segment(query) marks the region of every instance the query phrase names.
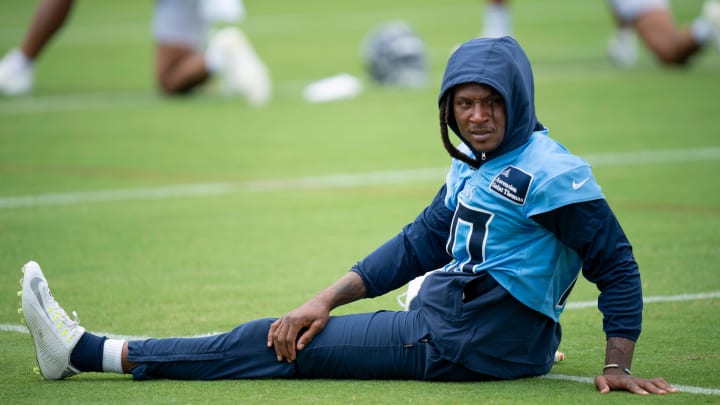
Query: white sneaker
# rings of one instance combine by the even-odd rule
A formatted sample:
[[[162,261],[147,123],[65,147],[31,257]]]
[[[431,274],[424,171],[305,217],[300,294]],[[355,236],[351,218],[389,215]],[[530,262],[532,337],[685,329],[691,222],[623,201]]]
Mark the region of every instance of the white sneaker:
[[[704,3],[702,11],[702,15],[707,21],[710,24],[712,32],[712,40],[720,52],[720,1],[714,0],[709,0]]]
[[[244,33],[235,27],[227,27],[218,31],[211,39],[208,49],[210,57],[218,60],[218,66],[221,79],[220,85],[222,92],[229,95],[240,94],[244,96],[252,106],[261,106],[267,103],[271,99],[272,86],[269,71],[254,50]]]
[[[627,68],[635,65],[638,59],[637,42],[637,37],[635,32],[630,28],[618,28],[611,37],[608,43],[608,55],[611,61],[617,66]]]
[[[408,288],[406,292],[399,294],[396,298],[397,302],[405,311],[409,310],[411,303],[417,295],[427,276],[434,272],[440,271],[442,270],[436,269],[415,278],[408,283]]]
[[[57,380],[72,376],[81,372],[70,364],[70,356],[73,349],[86,330],[78,324],[77,313],[73,313],[76,320],[71,320],[63,309],[54,299],[44,276],[38,264],[31,260],[23,268],[22,289],[20,293],[22,298],[22,313],[33,340],[36,351],[36,355],[41,374],[45,380]]]
[[[0,63],[0,94],[7,96],[17,96],[27,94],[32,90],[34,78],[34,70],[33,66],[22,53],[19,49],[13,49],[4,56]]]

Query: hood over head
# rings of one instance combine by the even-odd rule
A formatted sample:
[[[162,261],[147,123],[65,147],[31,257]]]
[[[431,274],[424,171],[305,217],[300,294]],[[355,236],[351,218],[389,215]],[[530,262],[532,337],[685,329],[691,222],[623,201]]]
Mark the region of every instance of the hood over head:
[[[496,150],[485,153],[485,160],[507,152],[523,145],[534,131],[544,129],[535,114],[534,95],[534,83],[531,65],[526,55],[516,40],[510,37],[501,38],[479,38],[463,43],[449,58],[443,79],[438,101],[442,112],[444,104],[448,108],[446,125],[468,146],[475,156],[481,156],[461,137],[452,109],[452,91],[455,86],[472,82],[491,86],[504,98],[507,119],[505,138]],[[444,139],[446,147],[453,157],[458,157],[456,153],[464,155]],[[461,159],[478,168],[482,161],[468,157],[474,164],[463,158]],[[445,123],[442,116],[440,122]]]

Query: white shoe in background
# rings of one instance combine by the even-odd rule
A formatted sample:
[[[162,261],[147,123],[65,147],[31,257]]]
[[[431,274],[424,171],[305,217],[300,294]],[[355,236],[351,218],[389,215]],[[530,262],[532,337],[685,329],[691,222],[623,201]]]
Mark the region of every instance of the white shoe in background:
[[[32,62],[25,57],[19,49],[13,49],[6,54],[0,62],[0,94],[7,96],[17,96],[27,94],[32,90],[34,78],[34,70]]]
[[[618,66],[627,68],[635,65],[638,59],[637,40],[636,33],[630,28],[618,28],[611,37],[608,44],[608,56],[613,63]]]
[[[243,32],[235,27],[227,27],[220,30],[212,36],[208,48],[208,58],[217,60],[221,91],[229,96],[239,94],[245,97],[252,106],[261,106],[268,103],[272,95],[272,84],[269,71],[257,54]]]

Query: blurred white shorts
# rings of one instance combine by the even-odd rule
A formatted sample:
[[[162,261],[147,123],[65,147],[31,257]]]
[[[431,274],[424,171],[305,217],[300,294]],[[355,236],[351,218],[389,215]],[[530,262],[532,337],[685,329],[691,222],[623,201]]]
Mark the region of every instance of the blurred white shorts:
[[[214,23],[236,23],[242,20],[246,15],[243,0],[156,0],[153,21],[153,32],[156,42],[169,45],[184,45],[199,50],[205,46],[208,34],[209,26]]]
[[[668,0],[607,0],[614,13],[622,22],[632,22],[639,16],[649,11],[660,9],[666,10],[669,9]]]
[[[156,0],[153,21],[153,32],[156,42],[166,45],[182,45],[191,47],[199,50],[204,47],[208,28],[207,23],[202,17],[199,11],[199,0]]]

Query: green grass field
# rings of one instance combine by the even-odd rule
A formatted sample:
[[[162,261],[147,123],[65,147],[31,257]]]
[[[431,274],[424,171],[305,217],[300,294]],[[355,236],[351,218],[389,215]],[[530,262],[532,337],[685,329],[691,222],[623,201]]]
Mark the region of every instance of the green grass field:
[[[598,309],[582,305],[597,298],[597,289],[586,281],[578,283],[563,318],[565,361],[554,366],[550,377],[487,383],[437,383],[394,381],[309,381],[131,382],[128,376],[85,374],[61,382],[45,382],[32,371],[35,361],[30,335],[21,332],[17,294],[21,266],[32,258],[42,265],[57,299],[69,311],[76,310],[88,330],[135,336],[181,336],[228,330],[242,321],[283,314],[329,284],[417,215],[441,186],[449,162],[438,133],[436,95],[443,68],[452,47],[481,32],[481,0],[340,2],[325,0],[293,2],[246,0],[249,15],[243,27],[272,71],[276,96],[268,107],[254,110],[239,100],[221,98],[211,89],[183,99],[166,99],[156,94],[152,77],[153,46],[150,31],[152,1],[112,1],[79,2],[66,28],[41,57],[33,96],[0,100],[0,403],[543,403],[645,403],[646,399],[624,393],[598,394],[590,381],[604,364],[604,338]],[[646,303],[643,329],[632,370],[644,377],[662,376],[687,391],[653,400],[658,402],[720,403],[720,179],[720,54],[710,47],[685,69],[661,68],[643,48],[639,65],[627,71],[613,67],[604,56],[612,22],[604,2],[541,1],[513,2],[514,31],[534,63],[538,117],[559,141],[594,164],[598,180],[634,246],[642,274]],[[414,91],[379,88],[368,82],[357,99],[313,106],[302,101],[301,90],[309,82],[342,72],[365,77],[359,50],[363,37],[379,23],[394,19],[409,21],[430,46],[433,78],[430,88]],[[36,2],[0,1],[0,53],[19,43]],[[393,294],[336,309],[335,314],[399,308]],[[702,0],[671,1],[679,23],[688,24],[701,7]],[[674,301],[667,298],[681,295],[689,299]]]

